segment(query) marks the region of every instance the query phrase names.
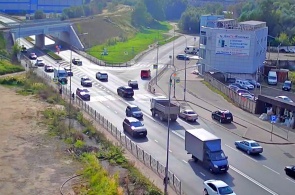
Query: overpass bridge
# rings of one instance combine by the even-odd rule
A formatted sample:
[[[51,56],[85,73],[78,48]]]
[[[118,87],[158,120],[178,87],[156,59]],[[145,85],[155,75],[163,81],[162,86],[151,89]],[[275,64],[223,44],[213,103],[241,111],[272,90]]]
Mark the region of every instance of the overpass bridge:
[[[36,46],[42,48],[45,46],[45,35],[49,35],[67,43],[73,46],[78,49],[83,50],[84,46],[80,40],[78,35],[75,31],[72,25],[69,21],[62,21],[59,19],[39,19],[41,20],[21,21],[17,21],[4,23],[2,29],[9,30],[12,36],[13,41],[20,38],[28,37],[34,35],[36,36],[35,43]]]

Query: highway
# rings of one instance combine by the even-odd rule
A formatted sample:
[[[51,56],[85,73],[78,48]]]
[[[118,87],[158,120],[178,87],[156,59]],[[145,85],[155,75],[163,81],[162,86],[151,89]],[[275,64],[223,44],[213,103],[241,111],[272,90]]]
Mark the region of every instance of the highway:
[[[261,156],[250,157],[235,149],[233,143],[240,138],[226,131],[219,125],[208,121],[204,115],[204,119],[199,119],[197,124],[189,124],[178,118],[177,123],[171,125],[172,135],[171,133],[169,168],[174,173],[180,178],[183,184],[183,188],[186,194],[202,194],[202,184],[204,180],[215,178],[216,179],[221,179],[229,184],[234,189],[236,193],[241,195],[255,194],[259,195],[270,194],[278,194],[291,195],[294,190],[291,186],[295,184],[291,180],[287,180],[282,170],[272,171],[268,168],[278,169],[273,165],[283,162],[272,161],[267,159],[281,159],[268,150]],[[141,140],[133,140],[142,148],[163,164],[165,164],[165,159],[167,128],[166,124],[152,118],[149,108],[149,99],[153,96],[146,91],[144,87],[148,82],[139,79],[140,69],[147,68],[155,63],[155,50],[141,58],[141,61],[133,67],[112,69],[98,66],[93,64],[88,60],[73,52],[73,57],[79,57],[83,62],[83,66],[79,67],[73,65],[72,91],[80,87],[80,77],[87,76],[93,80],[93,87],[89,89],[91,93],[91,100],[88,104],[104,116],[122,131],[122,123],[125,116],[125,109],[127,104],[134,104],[139,106],[144,113],[144,123],[148,130],[148,135],[147,139]],[[190,157],[184,150],[184,142],[183,138],[185,129],[205,128],[222,139],[223,145],[223,149],[229,157],[230,169],[227,174],[217,175],[213,175],[203,167],[191,161]],[[139,90],[135,91],[135,97],[131,100],[126,100],[116,95],[116,88],[122,85],[126,85],[129,79],[135,79],[139,81]],[[159,48],[159,64],[170,64],[169,54],[172,56],[171,43]],[[109,82],[100,82],[95,79],[95,73],[100,70],[105,70],[109,75]],[[183,52],[184,47],[184,39],[180,37],[175,43],[175,54]],[[70,61],[70,50],[60,52],[60,56],[66,61]],[[47,63],[56,67],[60,66],[48,56],[41,56]],[[26,41],[22,39],[21,43],[31,50],[32,45]],[[38,51],[36,51],[37,55],[43,55]],[[43,71],[43,68],[38,68],[38,71]],[[197,113],[206,112],[203,110]],[[152,73],[155,74],[155,69]]]

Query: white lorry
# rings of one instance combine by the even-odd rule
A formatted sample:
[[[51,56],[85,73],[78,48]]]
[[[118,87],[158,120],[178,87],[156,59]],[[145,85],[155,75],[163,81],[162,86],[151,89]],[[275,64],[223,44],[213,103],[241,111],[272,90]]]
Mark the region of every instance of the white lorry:
[[[199,52],[199,48],[195,46],[187,46],[184,51],[186,54],[191,54],[195,55]]]
[[[221,148],[221,139],[212,134],[204,129],[201,128],[199,129],[186,130],[185,135],[185,149],[187,153],[192,155],[192,157],[195,161],[199,161],[202,162],[209,171],[213,173],[226,172],[229,168],[228,161],[228,157],[226,156]]]
[[[179,113],[180,113],[180,107],[177,105],[170,102],[170,110],[169,107],[169,99],[163,96],[159,96],[161,97],[155,97],[151,98],[151,109],[152,115],[153,117],[157,116],[159,117],[161,121],[168,121],[169,114],[170,112],[170,120],[172,121],[176,121]]]

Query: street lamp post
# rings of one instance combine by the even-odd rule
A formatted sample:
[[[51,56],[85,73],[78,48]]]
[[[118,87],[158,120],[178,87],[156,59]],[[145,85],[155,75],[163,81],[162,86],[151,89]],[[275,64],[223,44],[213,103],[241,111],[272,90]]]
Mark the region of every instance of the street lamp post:
[[[175,66],[173,66],[174,70],[171,74],[169,78],[169,82],[168,99],[168,103],[169,101],[168,107],[169,105],[168,112],[168,116],[167,133],[167,138],[166,155],[166,164],[165,169],[164,186],[164,195],[168,195],[168,188],[169,180],[168,176],[169,170],[169,157],[170,139],[170,121],[171,97],[171,90],[172,80],[172,76],[174,76],[174,79],[175,81],[176,73],[177,72],[190,68],[194,68],[194,66],[193,66],[183,69],[176,70]]]
[[[156,72],[156,84],[157,86],[158,76],[158,65],[159,51],[159,42],[157,42],[157,57],[155,58],[157,58],[156,62],[157,60],[156,65],[157,63]]]
[[[70,93],[69,98],[70,96],[69,112],[69,125],[68,130],[69,128],[69,132],[70,134],[71,126],[71,110],[72,100],[72,96],[71,81],[71,77],[72,77],[71,75],[69,81],[70,87],[69,85],[70,89]],[[71,46],[70,59],[70,70],[72,73],[72,48]]]
[[[281,42],[277,48],[278,51],[277,56],[277,69],[279,66],[279,55],[280,47],[282,44]]]
[[[185,78],[184,87],[184,101],[186,101],[186,93],[187,79],[187,72],[186,71],[187,67],[186,69],[187,63],[186,61],[188,60],[186,59],[187,57],[185,53],[185,72],[184,75],[185,73],[184,77],[185,76],[184,80]],[[186,46],[185,49],[187,46],[187,40],[186,36],[182,35],[185,37],[186,42]]]

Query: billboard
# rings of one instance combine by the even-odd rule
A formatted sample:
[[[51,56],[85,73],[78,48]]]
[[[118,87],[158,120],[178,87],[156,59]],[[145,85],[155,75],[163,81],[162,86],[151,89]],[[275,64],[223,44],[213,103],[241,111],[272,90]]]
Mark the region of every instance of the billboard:
[[[226,34],[222,33],[224,34],[217,34],[216,41],[216,54],[231,55],[236,55],[249,56],[250,46],[250,35],[240,34]]]

